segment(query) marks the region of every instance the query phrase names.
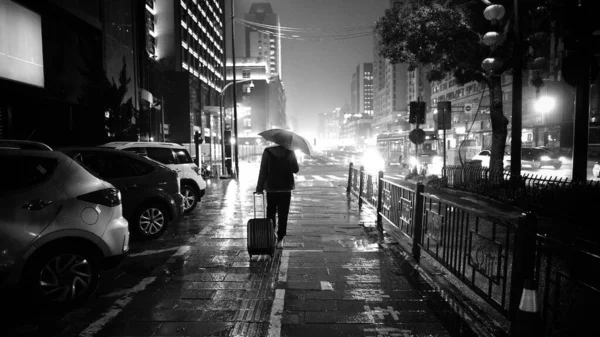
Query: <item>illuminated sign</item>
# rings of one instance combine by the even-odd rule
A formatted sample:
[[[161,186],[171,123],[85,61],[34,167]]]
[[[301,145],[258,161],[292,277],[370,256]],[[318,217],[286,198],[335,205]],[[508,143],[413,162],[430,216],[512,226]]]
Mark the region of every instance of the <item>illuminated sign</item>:
[[[9,0],[0,0],[0,77],[41,87],[44,87],[43,54],[42,43],[41,16]]]

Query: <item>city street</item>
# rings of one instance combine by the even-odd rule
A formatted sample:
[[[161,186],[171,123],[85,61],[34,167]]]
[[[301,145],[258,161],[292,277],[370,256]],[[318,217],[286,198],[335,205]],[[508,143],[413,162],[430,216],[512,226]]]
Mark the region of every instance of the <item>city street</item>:
[[[158,337],[162,336],[325,337],[565,336],[600,335],[588,304],[600,296],[600,280],[592,271],[600,267],[600,233],[595,207],[600,197],[600,59],[600,0],[505,1],[391,0],[314,1],[156,0],[70,1],[0,0],[0,297],[0,337]],[[258,187],[268,193],[270,220],[275,209],[285,209],[281,230],[273,234]]]
[[[572,161],[573,160],[567,159],[559,170],[552,167],[546,166],[536,170],[527,164],[523,164],[521,172],[531,176],[541,176],[566,179],[571,179],[573,166]],[[338,154],[325,157],[329,162],[336,163],[347,168],[350,162],[354,163],[355,167],[360,167],[362,157],[360,154],[352,155],[342,155]],[[404,178],[398,165],[392,165],[383,168],[385,178],[391,180],[403,180]],[[600,160],[600,159],[588,159],[587,168],[587,179],[593,181],[600,180],[598,177],[594,177],[592,171],[595,162]],[[340,173],[334,170],[334,175]]]
[[[302,162],[293,197],[287,236],[283,247],[272,259],[267,256],[249,258],[246,249],[246,223],[253,215],[252,192],[255,188],[258,166],[256,160],[240,162],[240,181],[211,179],[201,205],[157,240],[132,242],[129,257],[118,269],[103,273],[100,287],[95,296],[79,309],[66,313],[50,312],[46,309],[31,307],[16,291],[3,294],[3,336],[315,336],[457,336],[454,325],[438,318],[449,316],[437,314],[447,309],[428,306],[434,293],[423,290],[404,265],[404,261],[396,252],[398,245],[389,238],[383,237],[376,228],[374,214],[369,210],[358,211],[356,201],[349,202],[345,193],[347,168],[321,156]]]

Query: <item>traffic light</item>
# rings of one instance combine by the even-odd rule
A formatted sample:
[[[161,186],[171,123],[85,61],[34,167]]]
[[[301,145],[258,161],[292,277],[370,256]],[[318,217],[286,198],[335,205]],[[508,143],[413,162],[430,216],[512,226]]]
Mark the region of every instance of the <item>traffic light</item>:
[[[409,103],[409,123],[412,124],[416,123],[416,119],[418,107],[418,103],[413,101]]]
[[[201,133],[197,131],[195,131],[194,136],[194,143],[197,144],[201,144],[203,143],[203,139]]]
[[[438,113],[437,112],[438,128],[439,130],[450,129],[451,127],[451,102],[449,101],[442,101],[437,103],[437,107]]]
[[[426,106],[425,102],[414,102],[414,101],[409,103],[409,123],[414,124],[412,123],[423,124],[425,123],[425,114]]]
[[[426,108],[426,103],[424,102],[419,102],[418,106],[417,123],[418,124],[425,124]]]

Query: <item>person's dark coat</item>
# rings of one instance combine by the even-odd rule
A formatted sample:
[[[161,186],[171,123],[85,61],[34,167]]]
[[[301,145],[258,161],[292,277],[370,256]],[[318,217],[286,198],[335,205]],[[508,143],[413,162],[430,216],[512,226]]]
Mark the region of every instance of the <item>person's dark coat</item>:
[[[287,192],[292,191],[295,187],[293,174],[299,172],[299,166],[294,152],[282,146],[273,146],[265,149],[262,154],[260,170],[256,188],[257,192],[261,192],[265,190],[268,192]]]

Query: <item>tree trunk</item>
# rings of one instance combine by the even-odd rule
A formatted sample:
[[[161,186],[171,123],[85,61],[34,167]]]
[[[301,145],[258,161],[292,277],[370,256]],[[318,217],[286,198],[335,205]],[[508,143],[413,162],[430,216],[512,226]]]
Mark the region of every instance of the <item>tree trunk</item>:
[[[490,115],[492,131],[492,135],[491,154],[489,166],[495,177],[499,173],[503,171],[503,161],[508,131],[507,127],[508,123],[508,119],[503,115],[503,94],[501,82],[501,76],[490,76],[488,83],[490,94]],[[497,177],[501,179],[501,176]]]

